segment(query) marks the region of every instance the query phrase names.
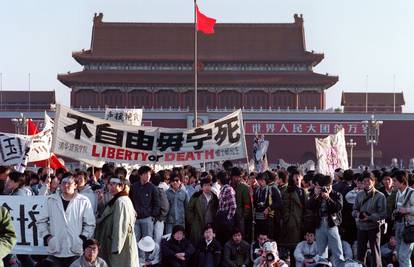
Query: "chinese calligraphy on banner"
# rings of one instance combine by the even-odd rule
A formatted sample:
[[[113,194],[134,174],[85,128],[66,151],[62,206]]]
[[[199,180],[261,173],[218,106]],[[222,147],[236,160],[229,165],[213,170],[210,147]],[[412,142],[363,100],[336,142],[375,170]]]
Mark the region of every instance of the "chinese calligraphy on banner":
[[[51,156],[51,151],[52,139],[53,129],[54,123],[52,119],[45,113],[44,129],[40,132],[32,136],[33,139],[31,148],[29,154],[29,162],[34,162],[49,159]]]
[[[107,120],[116,121],[122,123],[128,124],[129,125],[140,126],[142,121],[143,114],[143,110],[141,109],[116,109],[106,108],[105,113],[105,119]]]
[[[43,196],[33,196],[29,197],[21,196],[0,196],[0,204],[9,210],[16,233],[17,237],[17,242],[11,253],[17,254],[43,255],[47,254],[46,249],[43,245],[43,237],[39,236],[36,222],[41,212],[46,210],[46,201],[47,197]]]
[[[273,135],[325,135],[334,134],[343,128],[347,136],[365,136],[366,132],[366,125],[361,122],[335,122],[327,121],[329,122],[289,121],[245,121],[245,127],[246,135],[254,135],[258,134]]]
[[[241,109],[217,121],[192,129],[176,129],[126,125],[121,123],[108,121],[75,111],[58,104],[57,109],[53,142],[53,152],[60,155],[76,159],[100,160],[124,163],[141,164],[192,164],[246,158],[246,152]]]
[[[0,164],[10,166],[14,165],[17,166],[16,170],[23,172],[25,169],[28,160],[30,148],[32,143],[32,139],[29,136],[11,134],[7,133],[0,133]]]
[[[345,140],[344,129],[340,129],[336,134],[327,136],[326,138],[315,138],[316,150],[317,157],[318,163],[318,172],[327,175],[334,175],[335,169],[340,168],[345,170],[349,168],[348,163],[348,159]]]

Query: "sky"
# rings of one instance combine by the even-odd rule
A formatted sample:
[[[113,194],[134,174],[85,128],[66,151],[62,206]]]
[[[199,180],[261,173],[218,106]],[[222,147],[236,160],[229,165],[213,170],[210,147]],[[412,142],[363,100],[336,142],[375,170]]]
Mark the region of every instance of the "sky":
[[[406,104],[403,112],[414,112],[414,8],[414,1],[400,0],[390,1],[380,0],[215,0],[197,0],[201,12],[216,19],[218,23],[292,23],[294,13],[303,14],[307,50],[325,54],[325,58],[314,70],[315,72],[340,76],[336,85],[327,90],[327,108],[340,106],[341,91],[378,92],[403,92]],[[81,71],[81,67],[71,56],[72,52],[90,48],[93,13],[104,12],[104,22],[193,22],[193,0],[74,0],[68,1],[46,0],[18,0],[8,1],[2,0],[0,6],[0,70],[3,90],[28,90],[30,73],[30,90],[55,90],[58,102],[69,106],[70,90],[56,79],[58,73]]]

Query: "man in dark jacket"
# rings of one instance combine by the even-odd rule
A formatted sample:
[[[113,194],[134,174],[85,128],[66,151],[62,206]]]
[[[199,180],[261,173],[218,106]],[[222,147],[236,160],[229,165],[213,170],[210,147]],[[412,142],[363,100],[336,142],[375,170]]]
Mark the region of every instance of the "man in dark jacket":
[[[250,257],[249,255],[250,247],[248,243],[242,239],[242,234],[239,229],[235,228],[233,232],[232,238],[225,244],[224,248],[224,252],[223,267],[245,267],[249,266],[250,262]]]
[[[212,226],[209,223],[204,229],[204,239],[199,242],[196,250],[195,257],[196,262],[195,266],[202,267],[217,267],[220,265],[222,253],[222,248],[220,243],[215,238],[215,234]]]
[[[151,175],[151,168],[147,166],[142,166],[138,169],[138,173],[140,180],[132,185],[130,193],[130,196],[137,214],[137,219],[135,225],[135,231],[137,242],[143,237],[147,236],[151,236],[153,239],[154,223],[154,218],[159,217],[160,210],[160,206],[159,195],[158,190],[156,186],[149,182]]]
[[[248,232],[251,232],[251,229],[246,228],[246,222],[252,219],[252,206],[251,199],[248,186],[242,182],[242,173],[241,169],[237,167],[233,167],[231,170],[231,182],[234,189],[236,193],[236,204],[237,206],[235,216],[235,226],[241,229],[243,235],[246,236]]]
[[[159,245],[160,245],[161,239],[164,231],[165,225],[165,220],[166,220],[169,209],[169,204],[168,199],[166,193],[162,187],[160,187],[160,183],[162,179],[160,175],[156,174],[151,177],[151,182],[157,187],[159,195],[160,207],[159,214],[153,219],[155,219],[154,228],[154,241]]]
[[[315,224],[317,228],[316,231],[316,240],[318,255],[321,257],[327,258],[326,252],[328,245],[332,252],[333,262],[336,264],[333,266],[340,266],[344,261],[341,239],[339,235],[338,227],[342,222],[341,212],[343,205],[343,200],[341,194],[332,190],[332,176],[322,176],[316,181],[315,192],[308,200],[307,207],[315,213]]]
[[[161,266],[168,267],[183,267],[188,266],[188,262],[191,257],[195,251],[193,246],[189,240],[185,239],[184,235],[184,231],[185,231],[184,227],[180,225],[173,226],[171,237],[167,240],[162,240],[161,245],[161,253],[163,257],[163,265]]]

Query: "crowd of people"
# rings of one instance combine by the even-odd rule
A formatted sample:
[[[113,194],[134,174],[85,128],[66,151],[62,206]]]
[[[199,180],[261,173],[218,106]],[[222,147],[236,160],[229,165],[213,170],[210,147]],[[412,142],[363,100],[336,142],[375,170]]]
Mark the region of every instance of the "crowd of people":
[[[47,196],[47,208],[37,216],[36,225],[49,255],[14,255],[9,252],[17,240],[8,210],[3,207],[0,211],[0,252],[5,266],[115,266],[217,267],[278,266],[392,266],[411,267],[411,259],[414,243],[414,180],[411,173],[396,169],[389,170],[385,169],[356,173],[352,170],[336,170],[334,176],[324,175],[310,171],[304,173],[294,166],[284,169],[280,168],[259,173],[245,171],[226,160],[221,169],[204,172],[189,166],[154,172],[150,166],[142,166],[128,174],[126,169],[106,163],[102,168],[67,171],[60,168],[52,173],[46,168],[40,168],[36,173],[28,171],[20,173],[7,166],[0,166],[0,190],[4,195],[29,197],[35,195]]]

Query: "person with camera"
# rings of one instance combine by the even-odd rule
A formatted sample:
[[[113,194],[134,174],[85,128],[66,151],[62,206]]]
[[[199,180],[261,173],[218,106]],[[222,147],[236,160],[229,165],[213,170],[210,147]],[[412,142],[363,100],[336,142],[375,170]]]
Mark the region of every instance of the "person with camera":
[[[411,267],[411,259],[410,257],[412,253],[414,245],[414,242],[412,242],[412,236],[407,231],[410,226],[414,225],[414,189],[408,187],[408,174],[404,171],[397,171],[394,178],[396,187],[398,190],[396,198],[396,208],[392,215],[395,221],[395,233],[397,240],[397,251],[399,266],[402,267]]]
[[[263,245],[262,253],[261,257],[257,258],[253,263],[253,267],[288,267],[287,263],[280,259],[279,256],[277,245],[277,243],[273,241],[266,241]]]
[[[341,212],[343,205],[342,195],[332,189],[332,176],[321,176],[315,181],[316,183],[314,193],[309,199],[307,203],[307,208],[311,210],[315,213],[316,237],[316,241],[318,256],[326,258],[327,254],[326,252],[328,245],[332,252],[332,258],[335,266],[338,266],[344,262],[343,250],[338,228],[342,220]]]
[[[385,222],[386,214],[386,197],[374,187],[375,183],[375,178],[372,172],[364,172],[363,175],[364,190],[359,192],[356,197],[352,213],[356,221],[357,227],[357,259],[362,262],[365,262],[367,247],[367,243],[368,241],[371,252],[373,266],[382,266],[381,259],[380,242],[381,232],[380,227]]]

